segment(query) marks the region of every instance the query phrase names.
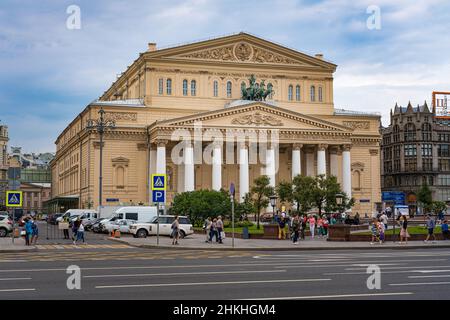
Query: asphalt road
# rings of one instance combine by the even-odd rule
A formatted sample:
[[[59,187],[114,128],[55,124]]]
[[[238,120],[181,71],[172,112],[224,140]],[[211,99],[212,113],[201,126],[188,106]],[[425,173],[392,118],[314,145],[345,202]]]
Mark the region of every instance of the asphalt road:
[[[79,248],[40,250],[36,252],[0,254],[0,299],[165,299],[199,299],[203,300],[240,299],[437,299],[450,299],[450,251],[441,249],[419,250],[340,251],[266,252],[260,253],[252,252],[177,250],[153,250],[112,246],[108,248]],[[368,290],[367,285],[367,265],[376,264],[381,268],[381,289]],[[69,276],[65,271],[70,264],[81,267],[81,290],[68,290],[66,283]]]

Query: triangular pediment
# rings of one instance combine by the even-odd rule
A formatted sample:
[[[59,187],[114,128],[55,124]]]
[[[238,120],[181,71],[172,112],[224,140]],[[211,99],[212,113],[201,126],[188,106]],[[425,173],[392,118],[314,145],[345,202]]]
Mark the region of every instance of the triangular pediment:
[[[254,129],[268,129],[316,131],[351,132],[350,128],[317,118],[274,106],[265,102],[251,102],[247,104],[218,110],[214,111],[196,114],[190,116],[158,122],[155,125],[162,127],[172,127],[177,128],[184,127],[188,128],[200,123],[205,128],[231,128]]]
[[[306,54],[245,33],[240,33],[233,35],[224,37],[180,46],[156,51],[147,53],[149,58],[172,59],[180,60],[201,61],[227,62],[247,64],[285,65],[314,68],[319,69],[335,70],[336,65],[321,59]]]

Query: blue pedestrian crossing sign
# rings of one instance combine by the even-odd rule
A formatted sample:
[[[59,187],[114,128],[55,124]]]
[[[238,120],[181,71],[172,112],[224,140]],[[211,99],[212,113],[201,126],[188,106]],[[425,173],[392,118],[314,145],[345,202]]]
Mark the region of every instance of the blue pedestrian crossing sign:
[[[154,203],[164,203],[166,202],[165,195],[166,192],[161,190],[153,190],[152,193],[152,199]]]
[[[22,203],[23,199],[22,195],[22,191],[7,191],[6,194],[6,206],[9,207],[22,207]]]
[[[166,185],[167,181],[166,176],[165,174],[152,174],[151,179],[151,189],[152,191],[157,190],[162,191],[166,191]]]

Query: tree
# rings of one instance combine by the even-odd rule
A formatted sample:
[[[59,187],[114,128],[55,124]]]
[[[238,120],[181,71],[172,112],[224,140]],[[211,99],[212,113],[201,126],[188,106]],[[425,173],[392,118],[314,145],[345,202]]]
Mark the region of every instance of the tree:
[[[433,201],[432,198],[432,192],[428,186],[427,184],[423,184],[421,188],[418,193],[417,198],[418,201],[424,209],[427,212],[431,210],[431,205]]]
[[[260,213],[261,209],[267,207],[269,203],[269,198],[274,192],[274,188],[270,184],[270,178],[266,175],[262,175],[254,180],[254,185],[251,189],[251,197],[253,206],[256,208],[257,222],[257,229],[261,228],[260,227]]]
[[[300,214],[304,214],[311,209],[313,204],[312,191],[316,183],[314,177],[298,175],[293,179],[293,190],[292,199],[296,202],[297,208],[297,212]]]
[[[178,194],[174,197],[173,204],[171,210],[175,214],[182,215],[186,215],[190,218],[194,225],[201,226],[207,217],[216,217],[220,215],[224,217],[228,216],[231,211],[231,202],[228,193],[223,190],[219,191],[209,190],[195,190],[197,191],[185,192]]]
[[[445,212],[447,209],[447,205],[445,202],[441,201],[432,201],[430,208],[433,213],[433,214],[437,215],[443,211]]]
[[[280,181],[276,188],[276,192],[281,203],[282,202],[292,202],[293,198],[293,184],[289,182],[284,181]]]
[[[342,191],[340,185],[337,181],[337,178],[334,176],[328,176],[320,175],[315,178],[314,186],[312,186],[311,195],[313,204],[318,210],[319,217],[322,215],[322,211],[329,212],[337,211],[342,212],[350,208],[354,203],[354,199],[349,199],[347,195]],[[336,201],[336,194],[343,194],[342,204],[338,205]]]
[[[243,202],[239,203],[235,203],[235,217],[238,221],[242,218],[241,217],[245,220],[248,220],[247,216],[250,214],[256,213],[256,209],[253,204],[250,193],[246,193],[244,197]]]

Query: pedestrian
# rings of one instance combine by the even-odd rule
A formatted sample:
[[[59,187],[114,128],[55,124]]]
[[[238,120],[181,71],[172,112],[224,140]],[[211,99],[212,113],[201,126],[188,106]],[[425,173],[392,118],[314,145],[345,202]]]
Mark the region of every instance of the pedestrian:
[[[70,217],[66,216],[63,219],[64,224],[65,222],[65,226],[63,230],[64,238],[65,239],[70,239],[69,232],[69,218]]]
[[[30,246],[30,242],[32,235],[33,230],[32,229],[32,225],[31,218],[27,218],[29,217],[25,218],[25,242],[26,246]]]
[[[441,224],[443,223],[444,219],[444,211],[441,211],[438,215],[438,219]]]
[[[380,244],[384,243],[385,239],[385,225],[380,221],[378,221],[378,226],[379,240]]]
[[[335,225],[337,222],[336,218],[336,214],[334,214],[331,216],[330,223],[328,224],[332,225]]]
[[[81,222],[80,218],[77,218],[74,222],[73,224],[76,231],[75,235],[77,236],[73,242],[74,246],[80,240],[82,240],[84,244],[85,243],[84,232],[84,227]]]
[[[211,226],[212,224],[211,217],[209,217],[205,220],[204,229],[206,233],[206,241],[204,242],[209,242],[210,236]]]
[[[428,230],[428,234],[426,239],[424,241],[425,243],[428,242],[431,236],[433,237],[433,242],[431,243],[435,243],[436,239],[435,235],[434,234],[435,222],[428,213],[427,218],[426,225]]]
[[[223,243],[223,239],[225,234],[223,230],[224,229],[224,225],[221,216],[218,216],[217,221],[217,227],[218,243],[221,244]]]
[[[328,232],[329,222],[326,216],[323,221],[323,234],[326,238],[328,236]]]
[[[303,240],[305,239],[305,233],[306,229],[307,221],[306,215],[305,215],[301,217],[301,225],[300,232],[302,241]]]
[[[355,214],[354,221],[355,225],[359,225],[360,221],[360,216],[359,212],[356,212],[356,216]]]
[[[318,231],[319,232],[317,232],[320,237],[324,236],[323,235],[323,221],[322,217],[318,217],[317,223]]]
[[[370,228],[371,226],[372,239],[370,244],[373,245],[374,243],[379,241],[378,226],[378,222],[376,218],[373,218],[372,221]]]
[[[407,218],[406,215],[403,215],[401,221],[400,241],[400,244],[402,244],[404,239],[405,243],[406,245],[408,240],[408,239],[410,236],[407,230],[408,224]]]
[[[77,236],[79,225],[80,227],[80,223],[79,219],[76,219],[76,220],[72,222],[72,240],[74,244],[77,239]]]
[[[174,220],[171,226],[172,232],[171,237],[172,235],[172,245],[178,245],[179,233],[179,219],[178,215],[176,215]]]
[[[298,244],[299,234],[301,223],[299,218],[296,214],[292,222],[293,239],[293,243],[294,245]]]
[[[214,218],[211,224],[210,229],[210,235],[209,242],[213,243],[212,242],[213,237],[216,237],[216,242],[218,242],[217,225],[217,220],[218,219]]]
[[[32,232],[31,239],[31,243],[32,245],[34,241],[35,246],[37,244],[37,240],[38,238],[39,232],[37,224],[38,223],[34,220],[32,220]]]
[[[316,220],[313,215],[310,215],[310,217],[308,221],[309,221],[309,226],[311,237],[312,238],[314,238],[314,234],[315,228]]]
[[[279,240],[287,239],[286,238],[286,233],[285,231],[286,221],[284,217],[281,217],[278,224],[278,236]]]
[[[386,214],[385,213],[384,211],[380,217],[381,224],[382,223],[383,223],[386,231],[388,228],[388,218]]]
[[[445,219],[441,225],[441,229],[444,241],[445,240],[446,240],[450,238],[448,226],[448,221],[446,220]]]

